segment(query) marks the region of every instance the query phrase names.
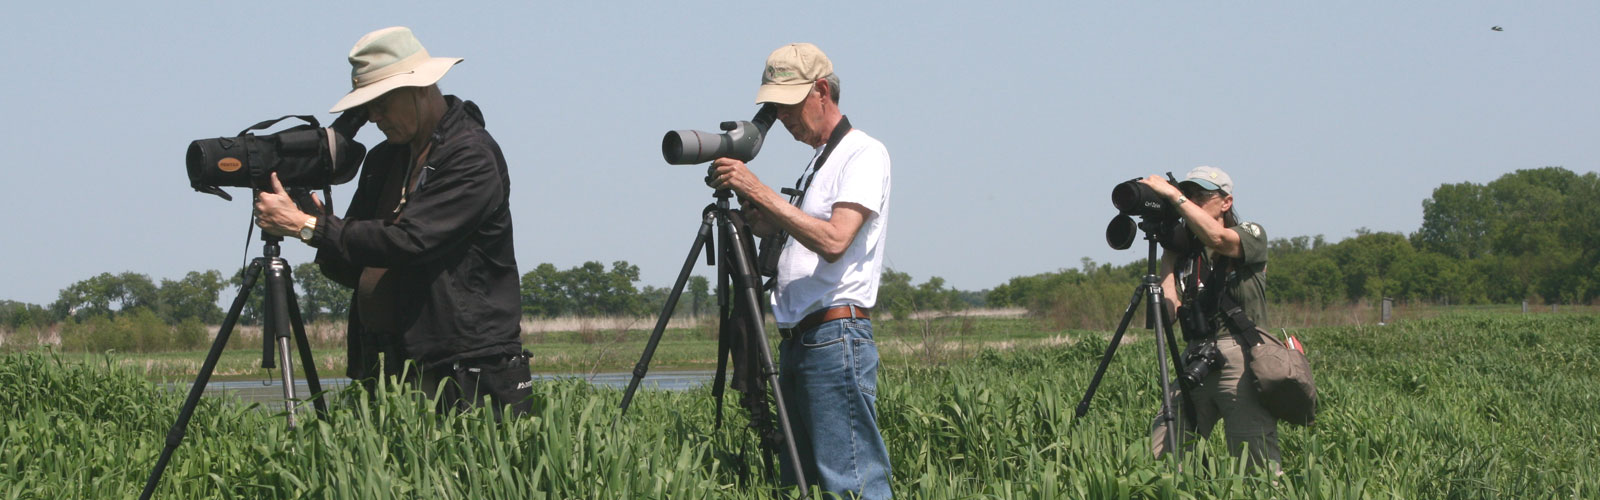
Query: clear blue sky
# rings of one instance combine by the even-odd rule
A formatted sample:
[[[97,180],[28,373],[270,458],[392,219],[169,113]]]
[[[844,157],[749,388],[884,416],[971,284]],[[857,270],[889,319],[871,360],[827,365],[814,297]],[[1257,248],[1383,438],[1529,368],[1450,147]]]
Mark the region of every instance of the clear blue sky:
[[[190,140],[229,135],[259,120],[286,114],[324,113],[348,88],[347,50],[364,32],[392,25],[410,25],[433,55],[467,58],[439,83],[444,90],[478,102],[510,162],[518,261],[524,272],[545,261],[566,269],[588,260],[626,260],[641,267],[642,285],[668,286],[680,265],[709,196],[701,167],[664,165],[658,141],[669,128],[714,129],[719,121],[749,118],[765,55],[785,42],[813,41],[830,55],[842,80],[842,108],[856,126],[884,141],[892,155],[894,183],[887,263],[920,281],[935,275],[962,289],[986,289],[1015,276],[1078,267],[1080,257],[1121,264],[1143,257],[1141,250],[1113,251],[1102,241],[1112,185],[1134,177],[1213,164],[1233,174],[1239,211],[1277,237],[1323,234],[1335,242],[1358,228],[1411,233],[1421,224],[1421,202],[1441,183],[1486,182],[1517,169],[1557,165],[1583,173],[1600,163],[1600,2],[1049,2],[988,4],[984,2],[579,2],[468,6],[431,2],[105,2],[23,2],[0,19],[4,111],[0,298],[47,305],[63,287],[99,273],[131,271],[173,280],[192,270],[231,270],[261,250],[244,245],[250,207],[189,190],[182,157]],[[810,151],[777,129],[752,168],[770,185],[790,185]],[[312,251],[290,240],[284,256],[296,264],[311,260]],[[358,138],[372,145],[382,134],[369,125]],[[340,210],[354,188],[336,188]]]

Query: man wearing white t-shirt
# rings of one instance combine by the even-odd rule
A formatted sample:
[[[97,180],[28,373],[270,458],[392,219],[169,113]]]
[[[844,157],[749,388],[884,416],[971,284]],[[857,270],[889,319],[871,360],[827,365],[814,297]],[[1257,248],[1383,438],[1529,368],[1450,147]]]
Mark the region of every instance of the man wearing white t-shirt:
[[[756,101],[777,105],[777,117],[796,139],[817,149],[797,184],[802,193],[789,200],[765,185],[741,161],[723,157],[713,162],[708,182],[713,188],[734,190],[753,232],[765,238],[786,238],[778,263],[771,307],[783,338],[780,344],[780,382],[806,478],[843,497],[890,498],[890,466],[887,451],[877,426],[876,395],[878,355],[869,318],[877,296],[889,215],[890,157],[881,142],[852,127],[839,109],[839,81],[827,56],[811,43],[795,43],[780,48],[769,55]]]

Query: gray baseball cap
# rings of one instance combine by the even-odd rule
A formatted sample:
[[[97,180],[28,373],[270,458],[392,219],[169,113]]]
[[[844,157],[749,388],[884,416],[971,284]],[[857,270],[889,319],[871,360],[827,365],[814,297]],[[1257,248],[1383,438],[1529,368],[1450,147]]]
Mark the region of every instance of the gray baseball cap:
[[[1220,190],[1226,194],[1232,195],[1233,183],[1230,176],[1220,169],[1209,166],[1199,166],[1189,172],[1179,183],[1193,183],[1207,190]]]

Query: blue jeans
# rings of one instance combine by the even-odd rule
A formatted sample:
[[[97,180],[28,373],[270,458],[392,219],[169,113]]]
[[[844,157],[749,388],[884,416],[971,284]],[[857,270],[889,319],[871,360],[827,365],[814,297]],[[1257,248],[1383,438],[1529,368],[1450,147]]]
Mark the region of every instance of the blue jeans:
[[[841,319],[825,323],[780,343],[780,384],[795,436],[796,446],[808,481],[845,498],[890,499],[890,464],[886,447],[878,430],[876,404],[878,355],[870,321],[865,319]],[[780,452],[785,483],[794,484],[787,454]]]

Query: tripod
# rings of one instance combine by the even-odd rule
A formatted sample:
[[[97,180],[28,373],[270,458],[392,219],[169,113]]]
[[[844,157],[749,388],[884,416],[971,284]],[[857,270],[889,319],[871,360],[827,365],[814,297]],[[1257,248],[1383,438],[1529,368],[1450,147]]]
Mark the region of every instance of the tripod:
[[[253,259],[243,275],[239,294],[235,298],[180,411],[166,438],[165,446],[145,485],[141,499],[148,500],[152,495],[168,462],[185,435],[188,423],[220,358],[232,331],[262,271],[266,272],[266,294],[263,301],[262,322],[263,351],[262,368],[274,368],[274,352],[281,367],[287,421],[290,428],[296,427],[294,382],[289,352],[289,337],[292,332],[306,375],[309,389],[314,396],[314,407],[319,416],[325,415],[327,410],[293,287],[291,268],[287,261],[279,257],[281,237],[262,233],[263,256]]]
[[[745,353],[757,355],[753,367],[748,359],[735,369],[756,369],[766,387],[734,387],[749,394],[770,391],[776,406],[776,416],[781,428],[781,436],[763,436],[769,467],[775,439],[782,441],[803,499],[808,495],[809,487],[802,469],[791,426],[764,329],[764,317],[760,302],[760,276],[755,271],[752,253],[753,244],[743,230],[742,217],[730,210],[728,201],[733,194],[728,190],[716,190],[714,196],[717,201],[704,209],[699,230],[638,363],[621,402],[618,420],[625,413],[643,377],[702,248],[706,250],[707,263],[718,265],[718,296],[722,333],[719,339],[718,370],[713,389],[714,396],[718,399],[717,418],[720,427],[724,369],[732,349],[743,348]],[[766,415],[764,398],[756,398],[761,403],[750,406],[752,427],[770,422],[770,415]],[[718,250],[711,252],[713,224],[718,228]],[[730,338],[738,326],[743,326],[744,338]],[[730,295],[735,295],[739,303],[730,303]],[[714,258],[717,254],[724,256],[720,262]],[[743,319],[742,325],[728,323]]]
[[[1142,298],[1147,296],[1146,328],[1153,328],[1156,338],[1156,352],[1162,396],[1162,411],[1158,418],[1164,421],[1167,434],[1168,449],[1172,451],[1176,462],[1181,463],[1181,449],[1178,438],[1177,419],[1173,412],[1172,387],[1167,360],[1161,351],[1164,342],[1175,368],[1182,369],[1182,359],[1175,339],[1167,329],[1166,313],[1160,279],[1157,275],[1157,244],[1155,223],[1143,219],[1138,225],[1143,231],[1148,244],[1147,272],[1141,284],[1137,285],[1116,331],[1110,342],[1084,395],[1077,407],[1075,416],[1080,419],[1088,412],[1090,402],[1099,385]],[[1193,419],[1194,409],[1187,386],[1183,387],[1184,417]]]

